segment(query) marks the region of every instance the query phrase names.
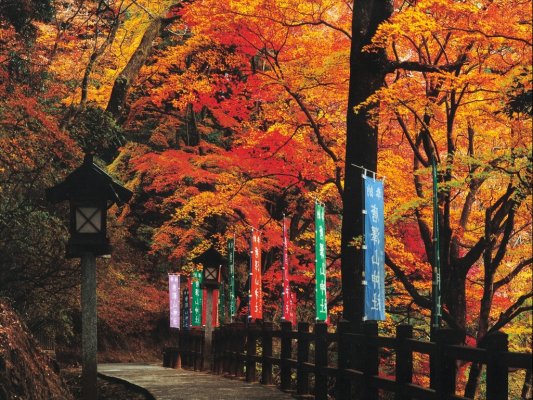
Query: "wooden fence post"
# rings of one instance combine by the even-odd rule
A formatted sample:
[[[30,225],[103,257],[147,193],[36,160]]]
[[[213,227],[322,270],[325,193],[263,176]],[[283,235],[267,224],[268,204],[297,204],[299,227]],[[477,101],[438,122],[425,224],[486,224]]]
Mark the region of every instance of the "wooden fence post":
[[[280,387],[282,391],[289,391],[291,388],[291,368],[290,361],[292,354],[292,341],[291,337],[292,329],[292,325],[290,321],[281,321],[281,333],[280,376]]]
[[[235,351],[236,359],[236,377],[244,377],[244,369],[245,361],[242,357],[242,353],[243,353],[245,349],[246,335],[246,325],[241,322],[236,325],[235,337],[236,335],[236,347]]]
[[[315,335],[315,400],[327,400],[327,380],[328,380],[326,368],[328,364],[327,351],[328,353],[327,330],[327,324],[324,322],[317,322],[314,329]]]
[[[264,322],[262,326],[262,367],[261,382],[262,384],[271,385],[272,383],[272,360],[271,360],[273,348],[272,342],[273,338],[273,326],[272,322]]]
[[[228,356],[229,345],[228,334],[229,325],[221,326],[219,333],[219,343],[221,362],[221,374],[226,375],[229,369]]]
[[[237,323],[233,323],[231,326],[228,339],[229,343],[230,358],[229,361],[229,374],[233,376],[237,376],[238,364],[236,353],[237,353],[237,344],[239,339],[236,327]]]
[[[188,338],[189,338],[190,331],[189,330],[185,330],[181,333],[180,338],[180,351],[182,359],[182,367],[185,368],[189,368],[189,350],[190,350]]]
[[[405,385],[412,382],[413,372],[413,354],[407,344],[407,340],[413,338],[413,327],[410,325],[398,325],[396,331],[396,336],[397,342],[395,368],[396,382],[398,384],[398,388],[395,394],[395,400],[410,400],[410,396],[403,394],[403,389]]]
[[[299,322],[298,325],[297,354],[297,395],[309,395],[309,373],[306,366],[303,365],[309,361],[309,323],[303,322]]]
[[[256,363],[255,359],[256,353],[256,343],[257,337],[255,324],[248,324],[247,327],[246,353],[246,382],[254,382],[256,379]]]
[[[363,342],[363,371],[364,375],[362,389],[362,400],[373,400],[378,399],[378,390],[372,386],[369,382],[371,382],[371,377],[379,374],[379,354],[378,349],[373,342],[378,335],[378,326],[376,321],[369,321],[363,324],[364,341]]]
[[[502,353],[508,352],[508,335],[504,333],[497,331],[486,336],[485,341],[485,346],[487,350],[487,368],[486,377],[487,375],[486,390],[487,400],[506,400],[508,397],[508,368],[504,361]]]
[[[203,370],[203,356],[202,352],[203,346],[203,330],[199,330],[195,331],[193,336],[194,346],[194,370]]]
[[[353,366],[353,359],[352,361],[353,354],[352,343],[350,339],[347,335],[356,331],[354,323],[347,320],[342,320],[338,322],[337,331],[337,342],[338,364],[338,371],[336,381],[336,399],[352,399],[352,387],[351,380],[346,376],[345,371]]]
[[[455,394],[455,390],[457,369],[457,360],[454,358],[447,355],[448,353],[446,347],[450,345],[458,345],[463,342],[464,337],[459,331],[448,328],[443,328],[436,331],[437,349],[436,363],[437,373],[435,374],[436,384],[435,388],[440,399],[446,399]]]

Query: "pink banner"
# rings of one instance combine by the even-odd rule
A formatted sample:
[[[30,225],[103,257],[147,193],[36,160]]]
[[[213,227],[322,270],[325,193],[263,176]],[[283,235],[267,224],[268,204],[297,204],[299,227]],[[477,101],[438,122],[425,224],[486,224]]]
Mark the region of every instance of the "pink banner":
[[[250,317],[253,319],[262,319],[262,293],[261,260],[261,235],[260,231],[252,230],[251,253],[251,263],[250,286]]]
[[[283,218],[283,234],[282,241],[283,245],[282,254],[282,280],[283,288],[282,301],[283,307],[282,320],[291,320],[290,313],[291,315],[291,300],[290,281],[289,274],[288,251],[288,240],[286,226],[285,222],[285,218]]]
[[[180,274],[170,274],[169,277],[169,291],[170,313],[170,328],[180,328]]]

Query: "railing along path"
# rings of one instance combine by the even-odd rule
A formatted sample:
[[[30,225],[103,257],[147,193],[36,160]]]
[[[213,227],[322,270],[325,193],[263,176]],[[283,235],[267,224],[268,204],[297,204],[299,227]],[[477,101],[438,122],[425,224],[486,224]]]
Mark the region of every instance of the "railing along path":
[[[325,400],[330,396],[339,400],[346,399],[376,400],[386,393],[392,394],[395,400],[424,400],[467,399],[457,394],[457,370],[460,363],[469,362],[480,363],[486,366],[486,400],[507,400],[509,388],[509,371],[532,368],[532,354],[509,352],[507,335],[500,332],[493,333],[486,337],[483,348],[462,346],[463,338],[453,329],[442,329],[436,332],[436,340],[432,342],[413,340],[413,328],[409,325],[397,326],[396,337],[379,337],[377,323],[364,324],[362,330],[358,332],[354,324],[341,320],[335,333],[328,332],[327,324],[319,322],[315,324],[311,333],[309,323],[299,322],[296,331],[292,330],[291,322],[281,322],[281,329],[275,329],[272,323],[233,323],[214,329],[211,372],[217,374],[244,379],[249,382],[258,381],[266,385],[277,384],[281,390],[294,393],[297,397]],[[203,370],[203,331],[198,329],[179,331],[178,347],[166,348],[164,355],[164,366]],[[416,354],[426,355],[431,366],[429,387],[422,386],[414,382],[414,358]],[[383,352],[394,353],[394,376],[386,376],[379,372]]]

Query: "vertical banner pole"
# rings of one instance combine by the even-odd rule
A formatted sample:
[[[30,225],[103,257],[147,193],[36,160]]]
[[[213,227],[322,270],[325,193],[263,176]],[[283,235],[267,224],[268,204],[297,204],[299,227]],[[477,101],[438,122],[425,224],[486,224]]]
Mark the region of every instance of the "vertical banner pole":
[[[317,201],[315,201],[315,279],[316,283],[315,287],[316,313],[316,321],[327,321],[327,308],[326,285],[326,254],[325,231],[325,207]]]
[[[236,312],[235,286],[235,270],[234,261],[235,239],[235,234],[234,237],[228,240],[228,257],[229,279],[229,312],[230,322],[233,322]]]
[[[432,168],[433,194],[433,247],[434,255],[432,273],[432,302],[431,325],[431,330],[433,334],[440,326],[441,322],[441,315],[440,270],[440,249],[439,226],[438,191],[437,170],[435,157],[434,154],[431,158]]]
[[[282,251],[282,293],[282,320],[291,320],[290,314],[291,314],[291,296],[289,276],[288,251],[288,237],[287,233],[285,216],[283,216],[282,237],[283,248]]]

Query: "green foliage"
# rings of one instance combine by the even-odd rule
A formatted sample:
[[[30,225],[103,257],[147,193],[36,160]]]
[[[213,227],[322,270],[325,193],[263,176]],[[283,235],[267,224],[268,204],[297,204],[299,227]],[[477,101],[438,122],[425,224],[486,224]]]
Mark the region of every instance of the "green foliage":
[[[70,133],[71,137],[76,140],[85,153],[94,153],[107,162],[111,162],[117,154],[118,148],[124,144],[125,140],[122,129],[116,122],[112,115],[99,107],[92,105],[88,105],[82,109],[71,108],[67,114],[67,121],[66,128]]]

